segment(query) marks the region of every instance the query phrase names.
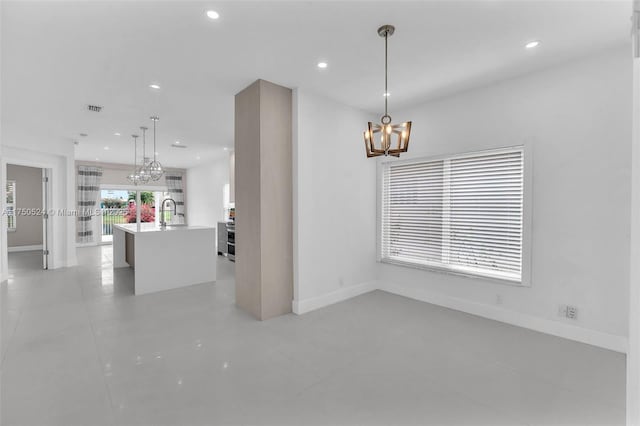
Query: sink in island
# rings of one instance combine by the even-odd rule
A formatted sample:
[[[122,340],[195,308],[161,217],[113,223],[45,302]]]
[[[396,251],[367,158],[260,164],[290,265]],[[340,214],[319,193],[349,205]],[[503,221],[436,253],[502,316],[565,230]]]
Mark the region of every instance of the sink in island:
[[[216,253],[215,228],[209,227],[178,225],[161,228],[151,224],[124,224],[114,225],[113,236],[113,268],[133,267],[134,271],[134,293],[137,295],[172,289],[216,280]]]

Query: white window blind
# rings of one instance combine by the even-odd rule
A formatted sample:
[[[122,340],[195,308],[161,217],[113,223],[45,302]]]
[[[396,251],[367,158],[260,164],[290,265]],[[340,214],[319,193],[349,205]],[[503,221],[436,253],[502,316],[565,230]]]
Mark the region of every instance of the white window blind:
[[[522,267],[524,167],[523,150],[519,147],[500,150],[466,154],[431,160],[384,163],[382,173],[382,216],[381,261],[421,267],[428,267],[519,282],[522,280]]]
[[[8,231],[16,231],[16,182],[12,180],[8,180],[6,184],[6,211],[7,217]]]

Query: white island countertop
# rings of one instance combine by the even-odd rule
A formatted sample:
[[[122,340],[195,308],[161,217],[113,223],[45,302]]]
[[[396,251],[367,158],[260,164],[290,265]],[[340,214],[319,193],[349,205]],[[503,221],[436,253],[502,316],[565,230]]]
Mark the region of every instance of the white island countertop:
[[[143,223],[138,226],[137,224],[116,224],[112,225],[116,228],[119,228],[126,232],[131,233],[163,232],[174,231],[188,231],[193,230],[216,229],[212,227],[200,226],[178,225],[167,225],[166,228],[162,228],[152,223]]]
[[[134,293],[137,295],[172,289],[216,280],[216,263],[217,253],[214,227],[177,225],[160,228],[153,223],[131,224],[114,224],[113,239],[113,268],[132,267],[134,270]]]

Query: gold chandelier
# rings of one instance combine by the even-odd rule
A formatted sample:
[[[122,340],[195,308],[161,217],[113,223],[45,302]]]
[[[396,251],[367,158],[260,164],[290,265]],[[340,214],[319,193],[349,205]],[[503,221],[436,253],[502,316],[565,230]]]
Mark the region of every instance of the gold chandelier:
[[[388,99],[389,95],[388,88],[388,37],[394,34],[395,28],[391,25],[384,25],[378,29],[378,35],[385,38],[385,89],[384,93],[385,103],[385,112],[381,119],[381,124],[368,123],[368,128],[364,133],[364,138],[367,157],[374,157],[383,155],[399,157],[400,153],[407,152],[410,137],[411,125],[410,121],[399,124],[391,124],[391,117],[388,113]]]

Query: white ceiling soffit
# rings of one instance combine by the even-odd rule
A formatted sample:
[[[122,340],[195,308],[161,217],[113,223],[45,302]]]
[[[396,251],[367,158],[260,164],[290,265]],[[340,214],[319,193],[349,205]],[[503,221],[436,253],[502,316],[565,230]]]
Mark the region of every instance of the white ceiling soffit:
[[[209,2],[187,1],[6,1],[2,2],[2,136],[5,143],[46,143],[52,140],[79,140],[77,158],[91,161],[128,162],[132,156],[131,133],[140,133],[139,125],[151,126],[150,115],[158,114],[158,158],[168,166],[189,167],[219,155],[233,143],[233,95],[259,77],[287,86],[309,89],[346,104],[379,114],[383,102],[383,43],[375,32],[379,25],[390,23],[397,27],[389,42],[390,108],[398,108],[522,74],[629,41],[630,1],[446,1],[290,1],[221,1]],[[221,16],[217,21],[207,18],[205,12],[213,7]],[[525,43],[534,39],[543,42],[537,49],[524,49]],[[87,110],[88,103],[104,107],[100,113]],[[188,149],[170,148],[176,140],[188,145]],[[321,70],[315,65],[325,60],[329,67]]]

